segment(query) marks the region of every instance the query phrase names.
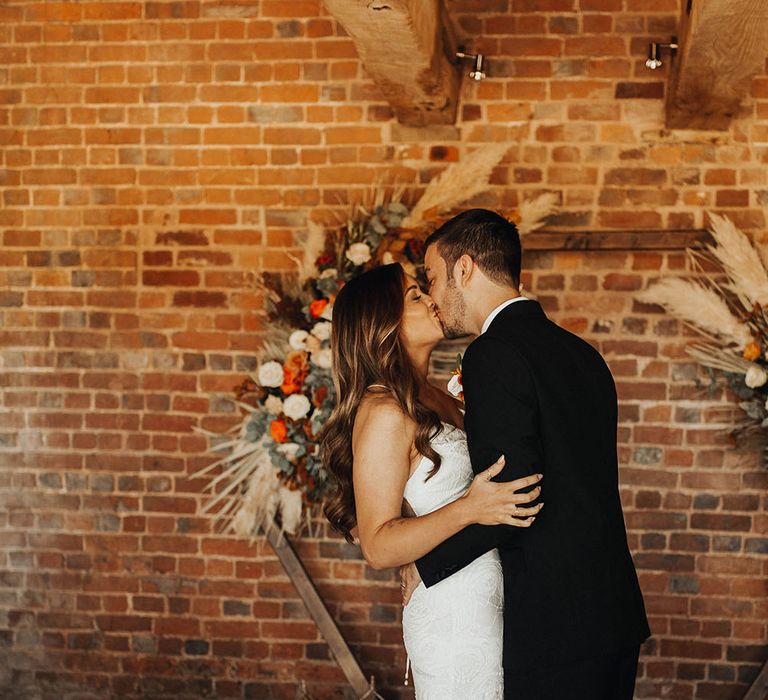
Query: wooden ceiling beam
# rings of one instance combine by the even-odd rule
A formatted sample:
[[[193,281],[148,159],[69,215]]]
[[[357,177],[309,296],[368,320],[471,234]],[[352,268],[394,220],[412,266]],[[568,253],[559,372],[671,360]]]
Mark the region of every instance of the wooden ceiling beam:
[[[455,120],[460,80],[460,73],[453,59],[455,49],[449,23],[441,0],[324,0],[326,8],[340,23],[353,40],[365,69],[375,82],[392,107],[399,122],[411,126],[425,126],[433,124],[452,124]]]
[[[682,129],[721,130],[727,129],[742,100],[748,94],[753,76],[764,69],[768,51],[768,2],[764,0],[689,0],[684,11],[679,38],[679,46],[670,79],[666,108],[666,124],[668,128]]]

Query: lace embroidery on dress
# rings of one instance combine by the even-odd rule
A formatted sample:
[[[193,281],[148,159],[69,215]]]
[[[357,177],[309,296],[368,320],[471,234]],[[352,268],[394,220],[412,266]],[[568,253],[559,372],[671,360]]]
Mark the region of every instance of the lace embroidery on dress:
[[[406,684],[410,666],[417,700],[503,700],[503,577],[498,552],[494,548],[464,568],[427,589],[421,582],[403,611],[403,633],[407,653]],[[425,478],[433,466],[431,460],[423,458],[407,482],[404,495],[417,515],[425,515],[455,500],[466,492],[474,477],[463,430],[443,422],[441,431],[432,441],[432,446],[441,456],[441,468],[426,482]]]

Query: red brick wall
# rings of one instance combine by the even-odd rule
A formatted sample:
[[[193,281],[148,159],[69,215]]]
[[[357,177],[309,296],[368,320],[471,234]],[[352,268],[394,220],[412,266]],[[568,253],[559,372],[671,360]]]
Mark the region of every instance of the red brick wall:
[[[324,221],[385,174],[421,184],[472,144],[506,139],[511,149],[479,204],[507,208],[542,191],[558,192],[563,206],[553,225],[571,230],[701,227],[706,207],[727,213],[752,232],[762,230],[768,194],[768,76],[756,77],[744,108],[728,132],[667,132],[662,125],[666,71],[651,73],[642,68],[648,40],[666,40],[677,28],[678,0],[451,0],[449,10],[466,45],[490,55],[489,80],[464,84],[457,124],[421,132],[399,126],[362,69],[353,46],[315,0],[135,2],[5,2],[0,6],[0,255],[1,381],[0,452],[0,693],[17,698],[25,689],[89,690],[100,696],[294,698],[297,678],[306,678],[316,698],[341,697],[342,678],[269,547],[217,536],[197,513],[202,484],[188,476],[210,460],[206,441],[191,428],[224,429],[234,417],[215,393],[229,393],[251,368],[261,328],[255,272],[289,267],[283,247],[300,247],[307,216]],[[681,255],[574,253],[533,255],[529,283],[556,319],[597,342],[614,369],[621,398],[621,475],[626,517],[655,636],[643,655],[637,697],[739,698],[766,656],[766,474],[756,453],[732,448],[721,433],[733,417],[732,402],[695,387],[696,372],[682,352],[687,338],[675,322],[631,299],[650,277],[681,269]],[[301,542],[301,555],[367,672],[376,674],[388,697],[411,697],[399,684],[403,665],[396,584],[391,573],[367,570],[356,550],[326,536]]]

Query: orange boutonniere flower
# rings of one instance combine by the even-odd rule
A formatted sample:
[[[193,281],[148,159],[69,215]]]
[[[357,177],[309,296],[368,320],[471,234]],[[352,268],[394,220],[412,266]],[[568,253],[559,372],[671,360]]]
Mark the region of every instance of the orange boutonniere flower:
[[[462,356],[459,352],[457,355],[457,367],[451,372],[452,376],[447,386],[449,393],[463,402],[464,400],[463,384],[462,379]]]
[[[759,358],[761,354],[761,348],[759,343],[755,342],[751,342],[744,348],[743,355],[744,359],[749,361],[753,361]]]
[[[309,309],[311,316],[315,318],[319,318],[322,314],[328,304],[329,303],[327,299],[318,299],[310,303]]]
[[[270,434],[275,442],[282,443],[286,441],[287,435],[287,429],[283,420],[277,419],[271,422],[270,427]]]

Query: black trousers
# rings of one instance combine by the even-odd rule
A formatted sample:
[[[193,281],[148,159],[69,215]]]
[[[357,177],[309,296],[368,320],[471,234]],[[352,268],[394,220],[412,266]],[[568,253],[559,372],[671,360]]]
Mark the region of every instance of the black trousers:
[[[505,669],[505,700],[633,700],[639,653],[638,647],[610,654],[575,661],[560,665],[521,671],[512,671]]]

